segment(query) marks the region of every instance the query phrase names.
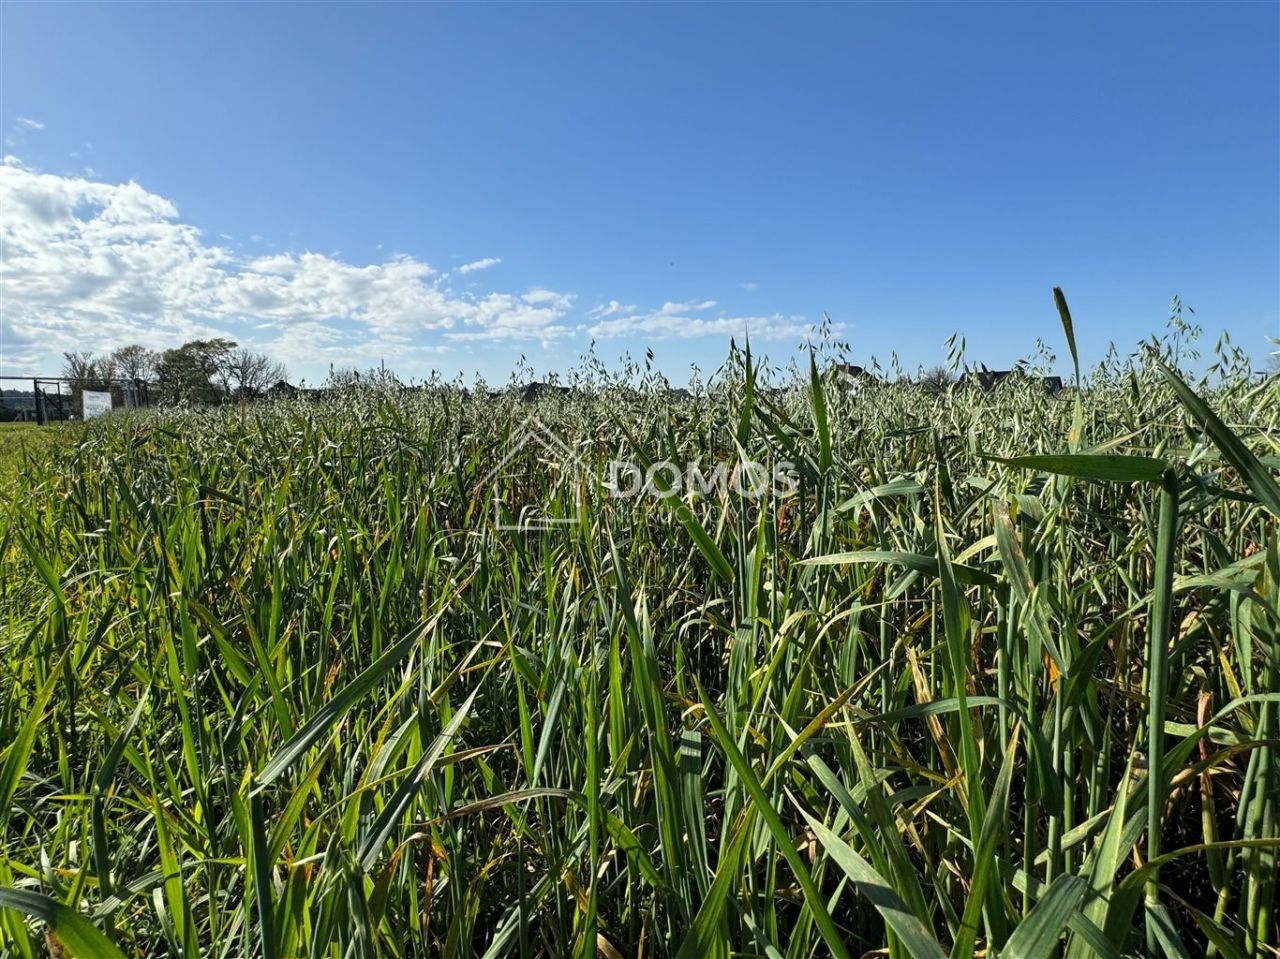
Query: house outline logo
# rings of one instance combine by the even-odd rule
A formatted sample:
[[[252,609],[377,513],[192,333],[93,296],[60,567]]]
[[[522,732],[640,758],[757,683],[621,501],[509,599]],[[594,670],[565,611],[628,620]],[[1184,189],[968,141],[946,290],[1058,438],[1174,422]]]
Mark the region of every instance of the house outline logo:
[[[563,473],[571,478],[574,505],[581,502],[584,464],[579,456],[536,416],[531,416],[524,421],[508,443],[504,455],[480,480],[481,488],[490,487],[494,523],[498,529],[521,531],[549,530],[575,525],[578,518],[561,518],[538,515],[526,520],[523,514],[515,524],[503,522],[502,488],[499,481],[506,472],[508,465],[532,443],[552,454],[556,461],[563,464]]]

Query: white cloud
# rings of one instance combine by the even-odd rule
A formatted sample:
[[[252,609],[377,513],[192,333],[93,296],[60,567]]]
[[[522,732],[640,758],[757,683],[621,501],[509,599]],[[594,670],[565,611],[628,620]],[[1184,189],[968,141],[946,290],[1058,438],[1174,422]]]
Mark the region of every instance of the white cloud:
[[[587,317],[593,319],[599,319],[620,314],[626,314],[635,312],[638,308],[636,305],[625,305],[614,299],[605,304],[598,305],[587,312]]]
[[[501,263],[501,258],[489,257],[465,264],[457,268],[457,272],[463,274],[484,270]]]
[[[226,233],[209,237],[181,218],[175,203],[132,182],[117,184],[40,172],[7,155],[0,166],[0,372],[49,374],[60,367],[62,350],[106,351],[133,341],[161,349],[194,338],[226,336],[268,351],[313,380],[328,366],[368,365],[382,360],[411,376],[439,353],[494,341],[550,343],[585,333],[597,338],[633,337],[637,341],[750,334],[753,339],[802,338],[812,330],[804,315],[733,315],[711,299],[665,303],[655,310],[613,299],[579,312],[573,294],[546,289],[458,291],[426,262],[403,254],[369,265],[349,262],[337,254],[271,252],[271,244],[252,234],[248,253]],[[501,261],[493,256],[459,267],[455,273],[474,273]]]
[[[37,121],[26,117],[16,117],[16,123],[31,130],[44,130],[46,125],[42,122]]]
[[[134,183],[114,184],[37,172],[8,157],[0,168],[0,243],[0,323],[3,327],[1,366],[47,365],[61,350],[107,350],[132,341],[155,347],[171,346],[187,338],[222,334],[254,345],[279,347],[281,360],[292,363],[299,355],[350,363],[362,357],[385,357],[390,361],[443,348],[440,332],[456,329],[458,338],[551,339],[571,331],[559,322],[569,311],[572,297],[553,291],[457,293],[426,263],[405,255],[367,266],[316,253],[280,253],[250,257],[205,238],[199,229],[180,220],[176,205]]]
[[[534,290],[519,296],[503,293],[493,293],[479,300],[475,315],[467,319],[467,325],[478,329],[449,333],[445,336],[451,340],[503,339],[534,339],[545,342],[574,333],[573,329],[558,322],[568,314],[573,300],[572,295],[545,290]]]
[[[598,338],[639,337],[650,339],[684,339],[708,335],[731,336],[746,334],[758,339],[781,339],[805,336],[812,332],[812,326],[804,316],[775,314],[767,316],[705,315],[717,304],[712,300],[690,303],[668,302],[655,311],[603,318],[589,328],[590,335]]]
[[[743,282],[738,284],[741,289],[748,292],[756,292],[759,288],[759,284],[755,282]]]

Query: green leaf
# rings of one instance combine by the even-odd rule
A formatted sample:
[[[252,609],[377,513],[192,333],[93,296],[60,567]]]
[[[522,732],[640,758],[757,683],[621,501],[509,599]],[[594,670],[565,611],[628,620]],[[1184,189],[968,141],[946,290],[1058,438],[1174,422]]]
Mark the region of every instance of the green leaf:
[[[810,348],[810,382],[813,411],[819,451],[818,465],[821,472],[829,471],[833,463],[832,443],[828,419],[827,405],[822,383],[817,367],[814,352]]]
[[[802,560],[799,565],[885,564],[902,566],[909,569],[933,575],[939,575],[938,559],[934,556],[900,551],[876,550],[863,550],[837,553]],[[982,570],[961,564],[952,563],[952,568],[956,580],[967,585],[996,585],[998,581],[993,575]]]
[[[1211,440],[1257,498],[1272,514],[1280,516],[1280,488],[1267,469],[1239,438],[1213,411],[1206,402],[1187,385],[1174,370],[1161,362],[1159,368],[1182,404],[1202,426]]]
[[[827,909],[825,900],[796,849],[795,840],[787,831],[778,814],[771,804],[757,776],[710,703],[695,673],[694,680],[708,720],[715,734],[716,740],[748,792],[756,810],[766,825],[800,885],[804,900],[824,941],[836,959],[849,959],[849,955]]]
[[[258,916],[259,934],[265,959],[275,959],[277,954],[275,920],[274,922],[272,864],[268,854],[267,830],[261,792],[250,795],[251,847],[249,860],[255,904]]]
[[[0,907],[15,910],[46,923],[50,931],[69,954],[77,959],[124,959],[123,953],[85,917],[62,903],[33,891],[3,886],[0,890]]]
[[[62,666],[70,650],[63,654],[55,668],[51,669],[47,680],[37,693],[34,701],[27,708],[27,713],[5,756],[4,766],[0,768],[0,834],[6,835],[12,802],[30,757],[37,731],[44,718],[44,711],[62,675]]]
[[[1075,875],[1063,874],[1056,878],[1031,911],[1011,934],[1000,954],[1003,959],[1049,959],[1058,955],[1059,940],[1088,890],[1088,883]]]
[[[1072,319],[1062,288],[1055,287],[1053,291],[1055,302],[1063,327],[1072,359],[1074,374],[1073,420],[1068,439],[1069,448],[1073,453],[1079,448],[1083,431],[1083,400],[1081,385],[1080,367]]]
[[[729,838],[721,843],[719,860],[715,876],[674,959],[704,959],[709,956],[727,954],[720,931],[721,923],[730,892],[741,879],[740,864],[746,841],[751,834],[756,814],[754,807],[749,807],[733,829],[723,831]]]
[[[64,609],[66,605],[66,598],[60,582],[60,578],[51,565],[35,548],[27,538],[19,531],[16,535],[18,541],[24,548],[40,576],[53,595],[60,609]]]
[[[1010,457],[988,456],[984,458],[1016,467],[1069,476],[1117,482],[1158,482],[1168,465],[1163,459],[1151,457],[1102,454],[1050,454]]]
[[[914,959],[945,959],[947,954],[925,927],[874,868],[837,835],[797,804],[800,810],[822,847],[884,918]]]
[[[1006,824],[1008,796],[1018,744],[1019,729],[1015,727],[992,793],[988,800],[978,839],[973,848],[973,865],[970,880],[969,895],[951,953],[953,959],[972,955],[985,902],[988,884],[997,873],[996,844]]]
[[[259,786],[270,784],[300,758],[358,701],[375,687],[378,682],[416,646],[434,623],[414,631],[393,646],[333,697],[319,710],[273,755],[258,777]]]
[[[383,845],[407,810],[423,781],[429,774],[465,719],[481,687],[477,685],[462,705],[453,715],[394,793],[370,828],[360,847],[357,858],[363,868],[367,870],[372,868]]]

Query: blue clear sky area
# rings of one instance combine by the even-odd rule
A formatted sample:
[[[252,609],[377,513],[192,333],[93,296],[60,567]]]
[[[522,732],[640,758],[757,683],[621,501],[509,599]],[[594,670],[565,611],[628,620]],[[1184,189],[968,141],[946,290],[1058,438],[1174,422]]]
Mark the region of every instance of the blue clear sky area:
[[[1261,362],[1280,325],[1280,3],[526,4],[56,4],[0,3],[0,230],[4,243],[0,293],[0,374],[56,373],[62,349],[104,350],[135,339],[157,347],[216,332],[276,353],[296,378],[321,379],[330,366],[386,365],[417,378],[434,371],[504,380],[523,356],[537,374],[572,368],[591,345],[605,362],[651,350],[674,380],[719,365],[734,334],[784,363],[826,313],[859,361],[896,354],[908,368],[943,362],[947,335],[964,333],[970,359],[998,368],[1033,352],[1040,336],[1066,359],[1050,289],[1066,288],[1086,361],[1163,330],[1171,297],[1179,293],[1211,337],[1222,329]]]

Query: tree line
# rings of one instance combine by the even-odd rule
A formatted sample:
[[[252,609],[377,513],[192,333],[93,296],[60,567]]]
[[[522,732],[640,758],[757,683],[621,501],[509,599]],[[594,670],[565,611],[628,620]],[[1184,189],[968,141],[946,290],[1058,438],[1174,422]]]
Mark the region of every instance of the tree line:
[[[70,382],[73,394],[77,396],[84,390],[108,390],[124,381],[146,383],[153,399],[170,402],[217,403],[230,399],[254,399],[287,376],[285,367],[264,353],[242,347],[226,337],[205,340],[191,340],[176,348],[155,351],[138,344],[128,344],[104,355],[96,355],[91,352],[64,352],[63,377]]]

